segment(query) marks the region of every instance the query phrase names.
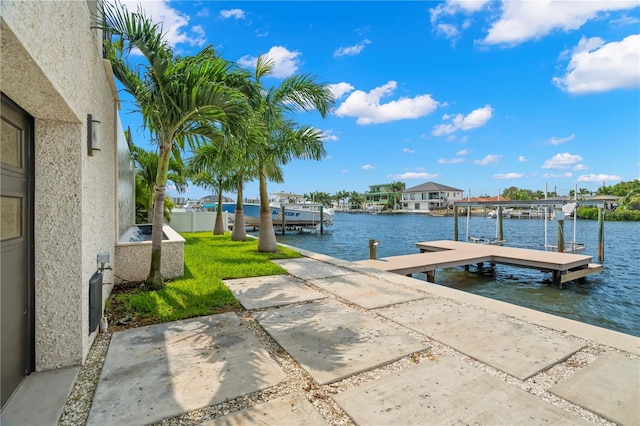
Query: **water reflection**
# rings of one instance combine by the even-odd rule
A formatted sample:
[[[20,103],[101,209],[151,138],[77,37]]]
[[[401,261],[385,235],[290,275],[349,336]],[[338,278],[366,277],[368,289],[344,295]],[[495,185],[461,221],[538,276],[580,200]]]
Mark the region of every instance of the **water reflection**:
[[[473,265],[470,272],[460,267],[436,272],[436,282],[457,289],[631,334],[640,336],[640,255],[637,237],[640,233],[640,222],[605,222],[605,259],[602,272],[582,280],[565,283],[562,289],[550,286],[551,274],[497,264],[494,272],[487,269],[477,274]],[[338,213],[334,224],[325,234],[297,233],[276,236],[279,242],[347,260],[360,260],[368,258],[368,239],[376,239],[382,243],[378,248],[378,257],[417,253],[416,242],[453,238],[453,218],[416,215],[371,215]],[[540,248],[545,244],[544,221],[535,219],[525,220],[508,219],[504,221],[504,236],[511,247]],[[459,238],[464,241],[466,234],[476,237],[495,238],[495,219],[472,217],[467,230],[466,218],[461,218],[459,224]],[[586,243],[587,247],[584,253],[597,259],[597,221],[578,221],[576,225],[576,241]],[[555,244],[557,237],[557,222],[549,221],[547,229],[547,244]],[[567,221],[564,229],[566,242],[573,241],[573,222]]]

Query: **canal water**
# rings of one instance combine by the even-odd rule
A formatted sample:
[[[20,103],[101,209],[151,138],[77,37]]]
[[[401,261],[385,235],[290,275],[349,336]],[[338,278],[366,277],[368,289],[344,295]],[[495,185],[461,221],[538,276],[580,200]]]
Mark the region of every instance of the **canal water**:
[[[475,273],[473,267],[469,273],[461,267],[436,271],[436,283],[464,291],[576,320],[640,337],[640,222],[604,222],[604,259],[602,272],[588,276],[584,280],[565,283],[562,289],[550,285],[551,274],[529,269],[497,265],[494,272]],[[378,257],[417,253],[416,242],[453,239],[454,221],[452,217],[435,217],[405,214],[380,215],[337,213],[334,223],[324,234],[305,232],[276,236],[279,242],[349,261],[363,260],[369,258],[368,239],[380,240],[377,250]],[[544,219],[503,219],[503,234],[508,246],[541,249],[545,242]],[[597,262],[598,228],[597,221],[578,220],[576,224],[576,242],[587,244],[583,254],[592,255]],[[469,219],[468,237],[496,238],[496,219],[474,216]],[[557,222],[550,220],[547,224],[547,243],[553,245],[557,243]],[[565,243],[573,241],[573,220],[566,220],[564,226]],[[464,241],[467,235],[467,217],[459,217],[459,240]]]

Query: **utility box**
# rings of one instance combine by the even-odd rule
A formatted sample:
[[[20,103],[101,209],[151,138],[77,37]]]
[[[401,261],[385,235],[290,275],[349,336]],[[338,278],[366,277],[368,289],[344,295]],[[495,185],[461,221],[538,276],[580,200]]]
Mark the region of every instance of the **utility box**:
[[[89,284],[89,333],[95,332],[102,318],[102,297],[103,275],[100,271],[96,271],[90,279]]]

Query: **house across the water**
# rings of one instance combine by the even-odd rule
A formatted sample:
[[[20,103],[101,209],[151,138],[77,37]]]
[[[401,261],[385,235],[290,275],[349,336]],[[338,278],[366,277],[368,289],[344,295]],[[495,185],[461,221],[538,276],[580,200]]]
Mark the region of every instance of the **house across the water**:
[[[402,209],[408,212],[425,213],[438,209],[447,209],[453,206],[454,201],[461,201],[463,198],[463,190],[440,184],[433,182],[428,182],[423,184],[406,189],[402,193]]]

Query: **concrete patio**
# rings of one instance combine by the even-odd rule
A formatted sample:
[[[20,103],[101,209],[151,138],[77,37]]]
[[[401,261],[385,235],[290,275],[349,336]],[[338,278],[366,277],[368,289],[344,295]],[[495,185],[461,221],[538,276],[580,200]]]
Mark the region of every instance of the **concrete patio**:
[[[195,422],[208,425],[275,424],[328,424],[314,402],[314,389],[326,390],[332,403],[356,424],[555,424],[610,423],[640,425],[640,339],[630,336],[390,273],[383,272],[303,251],[304,258],[275,261],[289,271],[289,275],[231,280],[225,281],[252,318],[302,370],[314,385],[246,405],[243,409]],[[96,425],[148,424],[216,406],[229,401],[244,400],[289,380],[287,369],[267,351],[245,321],[233,312],[115,332],[112,338],[86,424]],[[57,424],[55,415],[35,423],[4,411],[3,424]]]

